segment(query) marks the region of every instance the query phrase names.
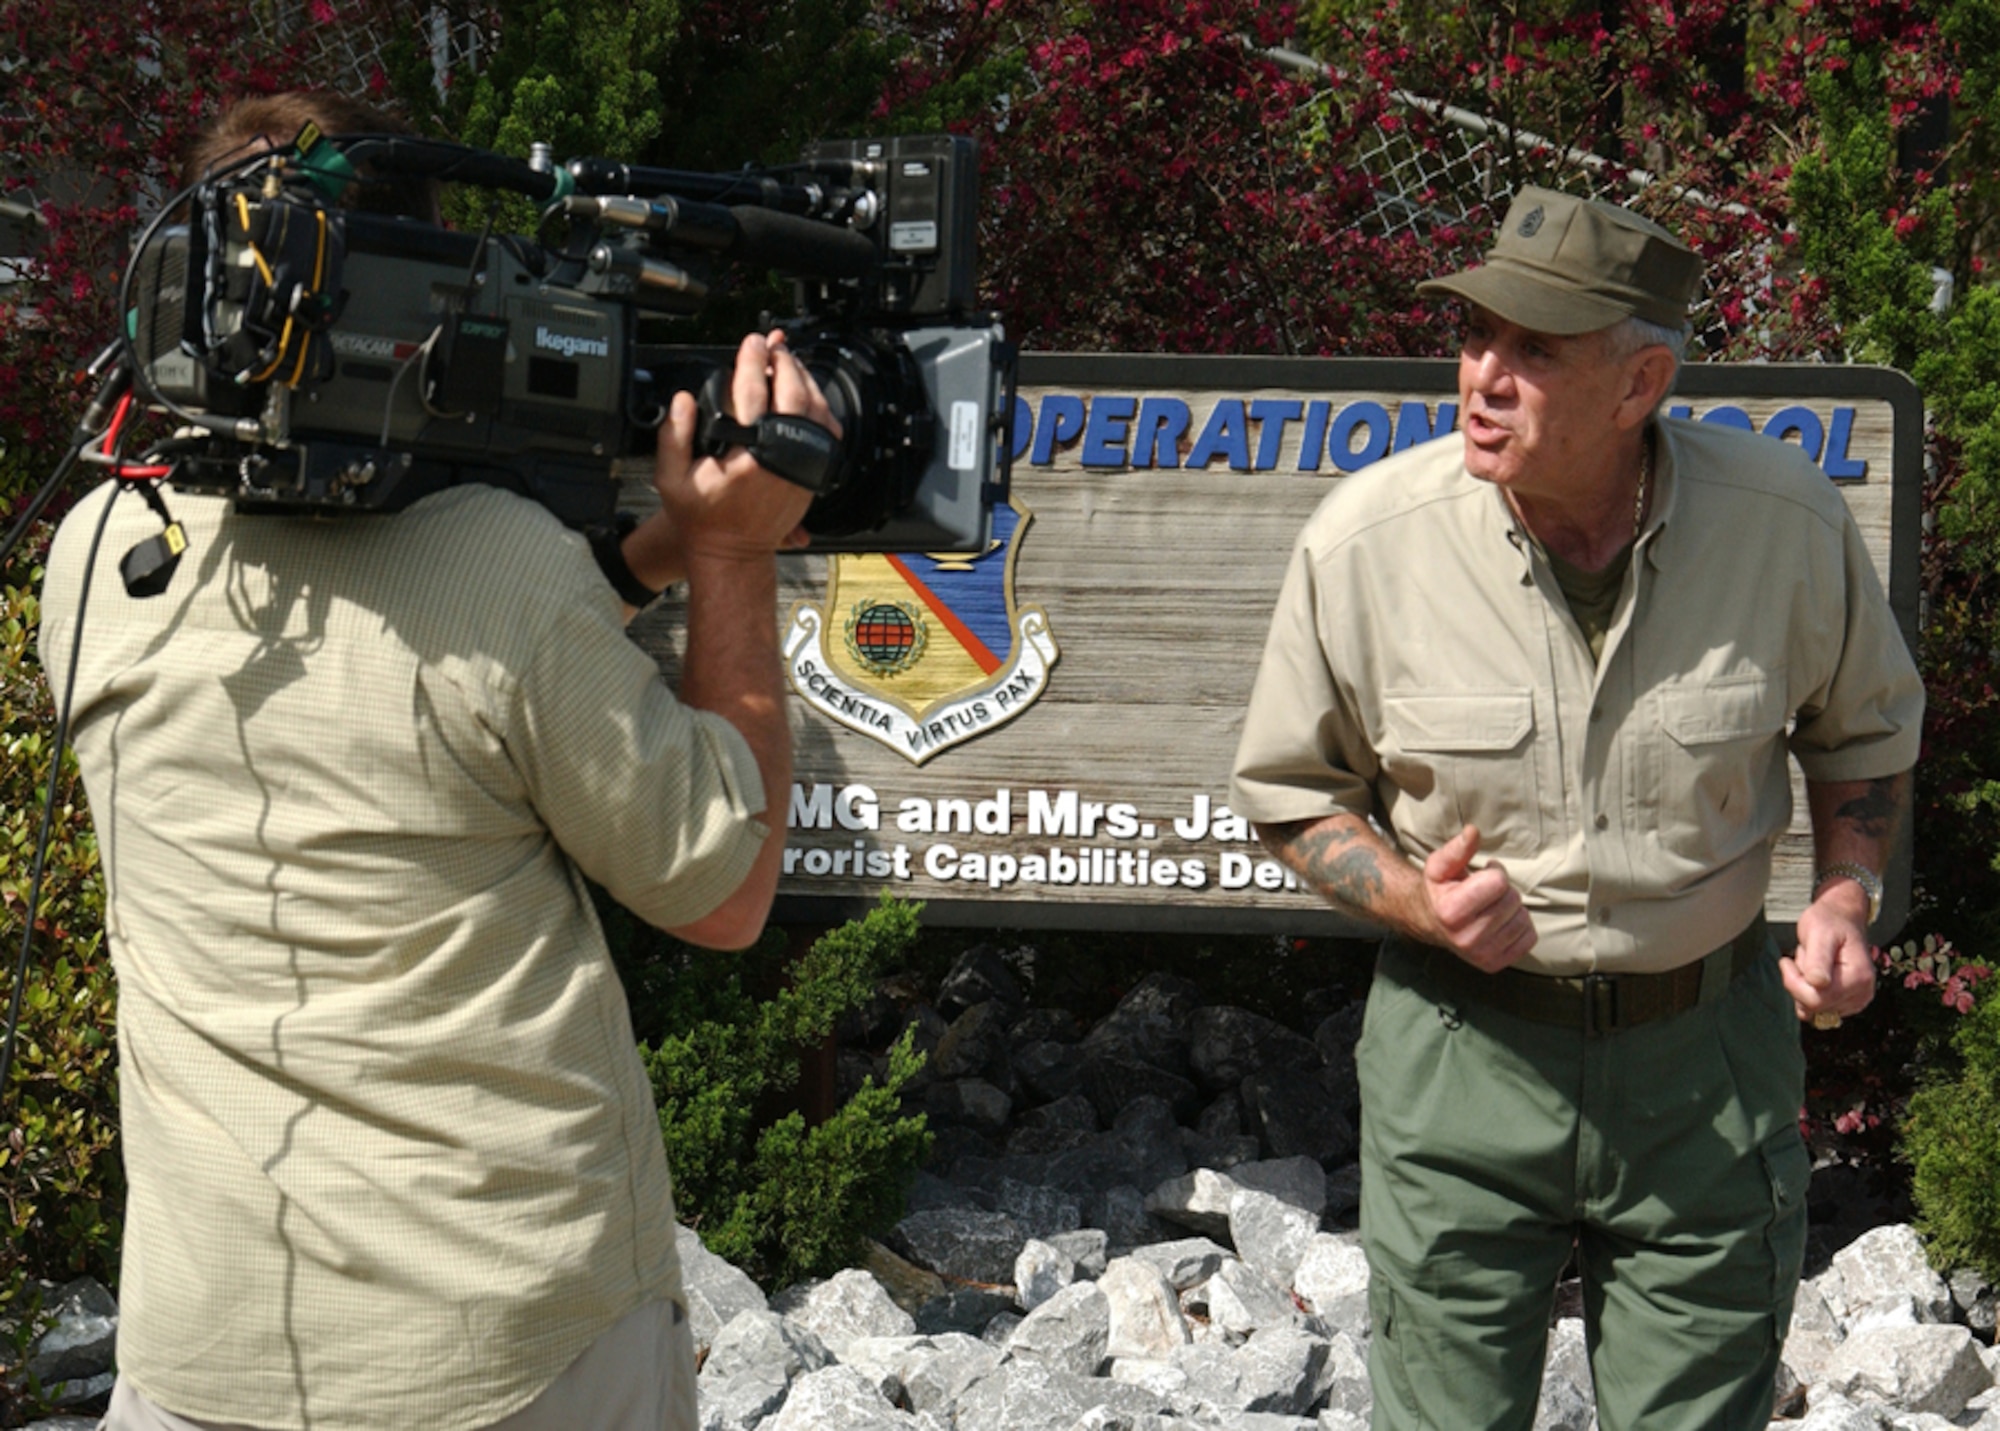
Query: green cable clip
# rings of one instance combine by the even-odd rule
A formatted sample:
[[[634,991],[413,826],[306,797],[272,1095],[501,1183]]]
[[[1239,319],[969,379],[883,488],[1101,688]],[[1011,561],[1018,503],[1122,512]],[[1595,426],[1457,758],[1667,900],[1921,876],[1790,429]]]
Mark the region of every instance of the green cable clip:
[[[307,121],[292,145],[299,157],[299,169],[306,179],[330,202],[337,201],[357,176],[357,172],[345,154],[326,137],[315,123]]]

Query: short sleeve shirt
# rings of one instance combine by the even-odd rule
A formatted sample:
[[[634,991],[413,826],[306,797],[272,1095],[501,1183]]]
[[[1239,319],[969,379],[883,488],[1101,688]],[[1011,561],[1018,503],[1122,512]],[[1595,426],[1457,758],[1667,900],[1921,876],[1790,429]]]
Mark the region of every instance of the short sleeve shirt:
[[[671,1195],[655,1107],[583,876],[661,926],[698,919],[740,884],[763,841],[765,797],[749,747],[721,718],[684,707],[622,630],[620,605],[581,541],[530,501],[472,485],[435,495],[392,517],[237,516],[221,498],[168,494],[190,544],[164,594],[135,601],[121,588],[116,560],[160,525],[135,497],[114,504],[82,616],[73,728],[108,881],[107,924],[118,982],[123,1151],[130,1185],[121,1284],[120,1371],[156,1404],[190,1417],[266,1428],[481,1427],[525,1405],[598,1335],[642,1301],[679,1295]],[[69,672],[85,556],[109,493],[100,488],[64,522],[49,563],[42,648],[56,691]]]
[[[1297,822],[1346,811],[1372,818],[1418,861],[1470,822],[1483,832],[1480,861],[1501,860],[1537,924],[1537,946],[1521,967],[1552,974],[1667,969],[1700,957],[1735,936],[1763,906],[1774,845],[1792,817],[1788,751],[1811,781],[1888,777],[1915,763],[1923,688],[1841,493],[1792,445],[1708,425],[1661,421],[1654,500],[1596,662],[1569,611],[1548,560],[1496,489],[1465,472],[1459,435],[1427,443],[1342,481],[1306,524],[1284,579],[1234,767],[1231,806],[1257,823]]]

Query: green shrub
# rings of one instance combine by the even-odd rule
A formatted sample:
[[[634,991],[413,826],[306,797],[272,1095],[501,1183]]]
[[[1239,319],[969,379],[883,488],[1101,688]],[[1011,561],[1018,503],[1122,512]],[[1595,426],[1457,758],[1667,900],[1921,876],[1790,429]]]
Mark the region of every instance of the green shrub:
[[[917,906],[886,899],[864,918],[829,932],[794,957],[784,936],[774,931],[752,952],[718,954],[663,942],[651,958],[633,956],[647,945],[647,934],[611,921],[614,947],[624,942],[623,964],[645,1061],[652,1078],[682,1219],[699,1231],[706,1245],[772,1289],[850,1266],[864,1238],[885,1231],[901,1216],[910,1179],[929,1149],[923,1117],[901,1117],[899,1093],[922,1064],[907,1035],[892,1051],[885,1082],[872,1080],[816,1127],[786,1101],[799,1082],[802,1051],[825,1043],[839,1018],[872,996],[876,974],[898,965],[918,936]]]
[[[1952,1043],[1964,1062],[1955,1074],[1941,1072],[1932,1076],[1912,1097],[1901,1146],[1912,1168],[1914,1197],[1918,1211],[1917,1227],[1927,1240],[1933,1262],[1941,1268],[1972,1267],[1990,1281],[2000,1282],[2000,994],[1990,990],[1959,1027]]]
[[[0,1324],[13,1330],[0,1338],[0,1386],[27,1344],[40,1280],[59,1282],[84,1274],[110,1284],[116,1273],[124,1185],[117,1143],[114,982],[103,941],[103,891],[96,842],[85,812],[74,761],[65,755],[58,777],[58,795],[11,1071],[0,1096]],[[54,739],[49,697],[35,654],[41,570],[26,560],[0,574],[0,942],[0,1015],[11,999]],[[0,1424],[8,1424],[7,1395],[0,1389]]]

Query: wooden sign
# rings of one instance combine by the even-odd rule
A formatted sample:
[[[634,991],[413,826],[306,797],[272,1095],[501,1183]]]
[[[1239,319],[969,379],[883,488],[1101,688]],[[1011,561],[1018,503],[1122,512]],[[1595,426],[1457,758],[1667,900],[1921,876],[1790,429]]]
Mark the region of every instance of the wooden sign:
[[[888,890],[923,903],[936,924],[1350,934],[1363,932],[1292,881],[1227,805],[1230,763],[1284,565],[1305,518],[1343,475],[1422,440],[1457,440],[1455,362],[1027,354],[1022,359],[1013,437],[1012,504],[996,521],[995,546],[975,559],[919,555],[787,558],[781,597],[797,762],[778,918],[799,923],[848,917]],[[1689,365],[1669,406],[1678,415],[1750,428],[1802,446],[1846,495],[1914,647],[1922,402],[1909,380],[1892,370],[1833,366]],[[1779,851],[1769,912],[1788,923],[1807,902],[1811,860],[1802,783],[1794,767],[1795,824]],[[1883,928],[1900,923],[1908,901],[1908,855],[1891,872]],[[676,609],[646,616],[643,638],[672,661]]]

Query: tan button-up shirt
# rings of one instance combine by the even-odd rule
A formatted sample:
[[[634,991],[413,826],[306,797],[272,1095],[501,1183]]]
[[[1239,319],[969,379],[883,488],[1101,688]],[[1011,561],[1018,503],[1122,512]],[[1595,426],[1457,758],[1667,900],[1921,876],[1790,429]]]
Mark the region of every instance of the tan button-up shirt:
[[[1661,421],[1654,504],[1595,664],[1543,553],[1516,520],[1499,490],[1466,474],[1455,433],[1375,465],[1337,485],[1303,530],[1282,588],[1235,763],[1231,806],[1258,823],[1310,820],[1343,810],[1373,817],[1413,859],[1421,859],[1471,822],[1483,833],[1480,861],[1501,860],[1536,923],[1538,945],[1520,967],[1551,974],[1668,969],[1702,956],[1736,935],[1763,906],[1774,844],[1791,820],[1788,749],[1811,781],[1888,777],[1914,764],[1924,697],[1916,671],[1841,494],[1797,449],[1770,439],[1689,422]]]
[[[191,543],[165,594],[137,602],[124,593],[115,563],[160,524],[134,496],[115,504],[82,619],[74,733],[109,884],[108,927],[118,981],[123,1154],[130,1182],[121,1284],[120,1369],[152,1401],[184,1416],[263,1428],[477,1428],[524,1406],[601,1332],[643,1301],[678,1295],[671,1194],[654,1103],[582,873],[664,926],[699,918],[741,883],[764,836],[765,797],[751,752],[726,721],[682,706],[622,630],[619,604],[580,540],[534,504],[489,488],[464,486],[394,516],[334,520],[231,515],[221,499],[169,493]],[[83,501],[58,534],[44,596],[43,656],[59,692],[70,664],[83,562],[107,493]]]

